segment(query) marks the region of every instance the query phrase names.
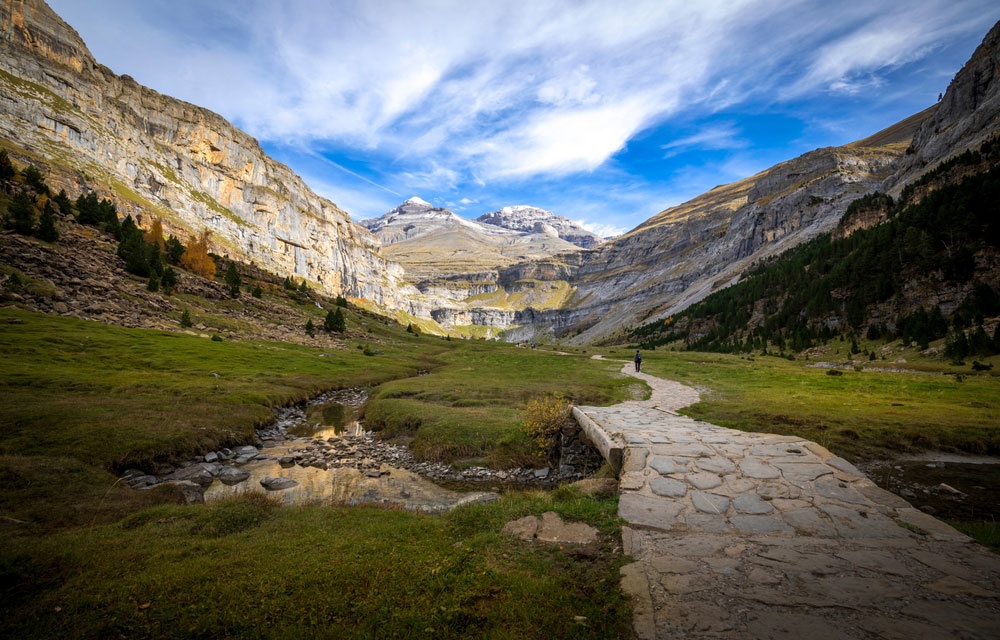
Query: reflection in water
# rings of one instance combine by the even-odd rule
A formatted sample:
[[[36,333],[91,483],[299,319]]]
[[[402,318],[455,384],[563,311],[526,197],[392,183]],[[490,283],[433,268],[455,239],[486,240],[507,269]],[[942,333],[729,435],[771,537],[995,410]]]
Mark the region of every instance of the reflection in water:
[[[300,449],[311,444],[317,437],[322,439],[361,433],[361,426],[353,417],[353,411],[340,405],[340,410],[318,404],[314,413],[298,433],[309,436],[286,441],[263,451],[272,459],[255,460],[240,467],[251,474],[248,480],[229,486],[216,479],[204,494],[205,501],[214,501],[250,492],[264,493],[289,505],[324,504],[378,504],[396,506],[410,510],[433,513],[446,511],[458,505],[495,499],[496,493],[483,492],[465,493],[443,488],[415,473],[383,464],[377,470],[363,471],[352,468],[335,468],[327,470],[311,467],[294,466],[283,468],[278,459],[289,454],[290,449]],[[268,491],[260,484],[264,478],[289,477],[297,482],[297,486],[278,491]],[[334,417],[333,425],[318,424]],[[340,420],[346,414],[349,420]]]
[[[306,416],[304,421],[291,427],[287,430],[290,435],[301,437],[311,437],[318,436],[320,432],[326,433],[337,436],[348,435],[360,435],[361,427],[355,418],[355,409],[340,403],[326,403],[306,406]]]

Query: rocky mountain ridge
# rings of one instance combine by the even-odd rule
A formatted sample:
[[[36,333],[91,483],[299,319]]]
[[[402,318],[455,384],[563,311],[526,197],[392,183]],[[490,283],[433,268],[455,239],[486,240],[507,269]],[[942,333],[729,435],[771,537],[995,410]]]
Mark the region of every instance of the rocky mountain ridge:
[[[557,236],[575,245],[585,249],[593,248],[604,242],[603,238],[568,219],[546,210],[525,205],[505,206],[498,210],[484,214],[476,219],[479,222],[526,233],[544,233]]]
[[[144,226],[159,216],[166,231],[186,239],[204,230],[212,231],[212,249],[279,274],[305,279],[329,293],[364,299],[389,308],[408,308],[417,292],[406,284],[402,268],[380,255],[378,242],[333,203],[315,194],[290,169],[267,156],[256,141],[213,112],[160,94],[97,63],[77,33],[40,0],[13,0],[0,4],[0,31],[4,38],[0,54],[0,85],[5,99],[0,104],[0,135],[12,155],[42,167],[50,184],[74,195],[91,188],[116,202],[121,212],[134,214]]]
[[[584,249],[559,237],[556,225],[565,230],[577,228],[571,223],[563,224],[553,215],[535,208],[534,220],[528,229],[515,229],[464,218],[445,208],[437,207],[414,196],[378,218],[359,221],[381,241],[385,256],[402,265],[421,295],[421,310],[436,322],[447,328],[478,326],[488,328],[489,336],[512,326],[512,309],[527,307],[552,308],[564,298],[564,287],[535,287],[508,280],[506,288],[501,282],[505,269],[516,264],[548,260],[557,255],[578,253]]]

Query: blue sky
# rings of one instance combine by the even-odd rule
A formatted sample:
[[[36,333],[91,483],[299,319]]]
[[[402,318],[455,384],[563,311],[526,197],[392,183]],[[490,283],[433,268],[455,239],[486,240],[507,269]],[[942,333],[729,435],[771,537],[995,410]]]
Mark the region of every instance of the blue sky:
[[[844,144],[871,134],[933,104],[1000,15],[996,0],[699,1],[519,0],[233,0],[47,0],[79,32],[99,62],[158,91],[214,110],[257,138],[268,153],[291,167],[315,190],[359,219],[378,216],[413,195],[471,218],[514,203],[537,206],[580,222],[604,235],[623,232],[668,207],[818,147]]]

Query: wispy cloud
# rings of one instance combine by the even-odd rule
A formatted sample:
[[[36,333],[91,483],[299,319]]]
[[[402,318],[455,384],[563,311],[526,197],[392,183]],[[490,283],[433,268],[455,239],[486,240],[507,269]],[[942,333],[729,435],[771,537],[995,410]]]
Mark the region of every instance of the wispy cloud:
[[[741,149],[746,148],[749,144],[747,140],[740,137],[741,132],[735,124],[730,122],[709,126],[694,134],[673,140],[660,146],[665,151],[664,158],[670,158],[689,150],[718,150]]]

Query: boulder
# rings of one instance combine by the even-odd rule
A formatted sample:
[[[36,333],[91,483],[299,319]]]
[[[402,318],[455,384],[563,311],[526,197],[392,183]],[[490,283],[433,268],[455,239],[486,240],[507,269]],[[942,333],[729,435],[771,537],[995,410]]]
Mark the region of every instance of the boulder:
[[[220,481],[225,484],[231,486],[242,482],[249,478],[250,474],[245,470],[234,467],[226,467],[218,475]]]
[[[272,478],[270,477],[266,477],[260,481],[261,486],[270,491],[276,491],[285,490],[296,486],[300,483],[291,478],[285,477]]]

